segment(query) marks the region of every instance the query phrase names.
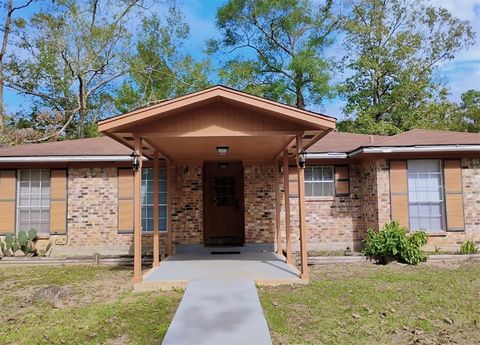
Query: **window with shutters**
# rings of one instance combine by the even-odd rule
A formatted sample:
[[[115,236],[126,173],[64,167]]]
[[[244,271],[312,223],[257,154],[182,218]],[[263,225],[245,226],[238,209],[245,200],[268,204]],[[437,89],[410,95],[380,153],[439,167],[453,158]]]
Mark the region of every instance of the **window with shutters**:
[[[48,234],[50,223],[50,170],[46,169],[23,169],[18,171],[17,222],[17,231],[35,229],[38,234]]]
[[[154,218],[153,211],[153,197],[154,193],[153,182],[153,168],[143,168],[142,173],[142,231],[153,231],[153,222]],[[167,231],[167,187],[166,168],[160,168],[159,177],[159,231]]]
[[[409,221],[411,230],[417,230],[421,229],[426,231],[437,232],[445,230],[445,224],[444,187],[441,160],[431,159],[427,160],[408,160],[408,188],[409,210]]]
[[[305,196],[309,197],[313,197],[334,196],[334,171],[333,166],[306,166],[305,169]]]

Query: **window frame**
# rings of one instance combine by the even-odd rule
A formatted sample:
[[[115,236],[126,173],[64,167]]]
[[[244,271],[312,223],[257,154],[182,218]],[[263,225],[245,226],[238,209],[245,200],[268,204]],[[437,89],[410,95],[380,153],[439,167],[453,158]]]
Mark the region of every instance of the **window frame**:
[[[331,180],[308,180],[304,176],[305,194],[305,198],[310,200],[315,199],[331,199],[336,196],[335,183],[335,165],[318,164],[320,165],[308,165],[303,169],[323,168],[321,169],[327,168],[331,169],[331,176],[332,176]],[[307,184],[319,184],[323,185],[331,183],[332,189],[332,193],[328,195],[307,195],[306,191],[307,189]],[[313,169],[312,171],[312,177],[313,175]],[[323,177],[323,171],[321,176]]]
[[[168,221],[169,217],[168,212],[168,191],[167,168],[164,166],[160,166],[159,169],[159,232],[165,233],[168,232]],[[153,214],[153,198],[151,203],[144,203],[144,199],[145,200],[143,187],[144,185],[144,181],[147,182],[147,188],[146,193],[153,193],[153,167],[142,167],[141,178],[141,219],[142,233],[151,234],[153,233],[153,223],[151,230],[147,229],[144,229],[143,224],[144,220],[154,219],[152,213],[152,218],[144,218],[144,214],[143,209],[146,207],[151,208]],[[150,170],[152,179],[144,180],[143,175],[143,171]],[[165,207],[165,217],[161,217],[160,207]],[[165,194],[165,203],[161,202],[160,194]],[[165,229],[161,229],[161,220],[165,219]],[[165,191],[162,191],[161,182],[165,182]],[[152,188],[149,192],[148,188],[148,182],[151,182]],[[161,170],[165,170],[162,176]],[[164,178],[161,177],[164,176]]]
[[[50,236],[51,218],[51,169],[45,168],[30,169],[26,168],[17,170],[16,192],[15,221],[16,232],[17,236],[21,230],[28,232],[31,228],[35,229],[39,237]],[[32,171],[40,171],[40,180],[35,182],[39,182],[39,193],[35,193],[40,195],[39,200],[39,206],[32,206],[31,201],[32,191],[31,193],[32,185],[31,187],[32,181],[31,177],[32,175]],[[47,193],[42,193],[42,184],[46,182],[42,180],[42,171],[48,175],[49,192],[48,193],[48,206],[42,206],[42,195]],[[23,194],[21,194],[21,182],[29,182],[28,190],[29,206],[22,206],[20,201]],[[40,228],[32,227],[31,214],[32,208],[40,210],[39,219]],[[28,223],[29,225],[27,229],[21,228],[20,224],[22,223],[20,215],[22,209],[28,209],[29,213]],[[47,228],[46,232],[41,230],[42,222],[42,213],[48,213],[48,223],[45,223]],[[21,179],[22,172],[27,171],[29,172],[29,180],[25,181]]]
[[[439,158],[416,158],[412,159],[406,159],[407,165],[407,189],[408,211],[409,231],[413,232],[420,231],[424,231],[428,234],[444,234],[447,232],[446,207],[445,183],[443,159]],[[413,229],[412,224],[411,206],[410,193],[410,181],[409,162],[413,161],[439,161],[439,166],[440,186],[437,188],[441,188],[440,194],[442,198],[440,202],[441,216],[441,223],[442,229],[425,229],[423,228]],[[429,222],[431,225],[431,216],[429,213]],[[416,201],[417,205],[422,202]],[[429,200],[428,203],[430,204],[433,202]],[[415,218],[419,218],[418,216]],[[430,207],[429,210],[430,213]]]

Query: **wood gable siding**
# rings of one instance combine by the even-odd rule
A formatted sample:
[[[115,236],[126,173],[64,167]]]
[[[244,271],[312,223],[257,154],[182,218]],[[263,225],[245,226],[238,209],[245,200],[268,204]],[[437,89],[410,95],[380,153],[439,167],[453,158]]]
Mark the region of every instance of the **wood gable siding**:
[[[244,131],[285,131],[292,132],[305,130],[305,125],[298,125],[292,122],[270,116],[262,116],[264,114],[223,102],[215,102],[187,110],[177,114],[160,119],[156,119],[138,126],[133,127],[130,131],[136,133],[148,132],[169,133],[200,134],[213,135],[224,134],[228,135],[228,132],[236,133]],[[220,133],[219,131],[225,131],[225,133]]]

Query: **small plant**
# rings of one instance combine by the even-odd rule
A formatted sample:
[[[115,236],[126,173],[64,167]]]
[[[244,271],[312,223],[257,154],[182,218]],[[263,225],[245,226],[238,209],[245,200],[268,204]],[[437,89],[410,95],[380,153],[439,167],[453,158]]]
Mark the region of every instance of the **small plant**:
[[[35,256],[47,256],[51,248],[51,242],[48,243],[45,249],[38,250],[36,246],[38,240],[37,233],[35,229],[30,229],[28,233],[22,230],[18,231],[17,239],[11,234],[6,234],[4,242],[0,241],[0,258],[6,256],[14,256],[19,251],[23,252],[23,256],[24,255],[28,257]]]
[[[441,252],[441,248],[437,246],[436,245],[433,253],[435,255],[439,255]]]
[[[372,229],[368,229],[366,238],[364,242],[365,247],[363,251],[364,255],[373,259],[382,264],[385,264],[391,261],[398,261],[413,265],[426,260],[427,256],[421,248],[427,243],[428,237],[424,231],[420,231],[409,234],[406,228],[400,226],[398,222],[394,221],[385,224],[379,232]]]
[[[472,240],[468,240],[464,242],[463,242],[460,248],[460,254],[466,255],[469,254],[477,254],[478,252],[478,246],[476,246],[476,243]]]

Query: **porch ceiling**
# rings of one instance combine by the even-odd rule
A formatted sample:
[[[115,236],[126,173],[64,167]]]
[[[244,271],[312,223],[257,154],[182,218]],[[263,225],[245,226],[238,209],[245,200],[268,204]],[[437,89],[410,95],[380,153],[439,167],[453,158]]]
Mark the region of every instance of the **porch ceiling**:
[[[164,157],[174,162],[184,162],[210,160],[237,160],[261,162],[274,160],[284,149],[292,149],[294,137],[303,135],[303,149],[308,147],[335,127],[335,119],[298,109],[222,87],[216,87],[185,96],[99,122],[100,131],[133,149],[134,137],[143,138],[145,156],[152,156],[156,150]],[[229,146],[229,153],[225,156],[219,156],[216,149],[219,146]]]

